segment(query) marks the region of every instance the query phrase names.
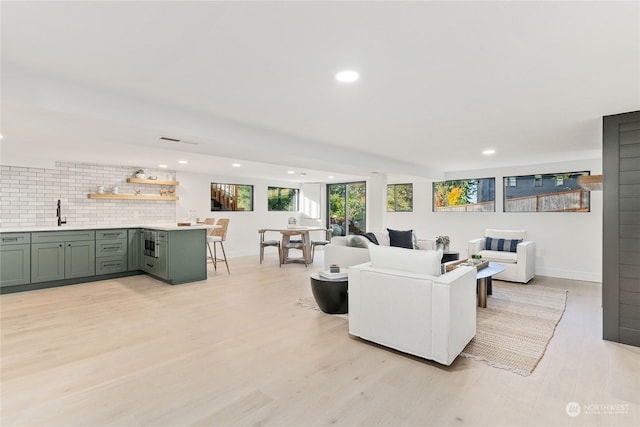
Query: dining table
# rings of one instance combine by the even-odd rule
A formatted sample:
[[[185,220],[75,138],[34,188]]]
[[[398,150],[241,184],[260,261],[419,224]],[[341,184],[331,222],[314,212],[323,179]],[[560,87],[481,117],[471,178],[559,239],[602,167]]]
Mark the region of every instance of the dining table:
[[[309,264],[312,262],[311,253],[311,245],[310,232],[317,231],[326,233],[326,227],[312,226],[291,226],[280,228],[265,228],[265,231],[274,232],[300,231],[304,236],[303,242],[305,242],[306,250],[306,263]],[[282,249],[283,263],[294,261],[288,255],[289,249],[286,244],[289,243],[290,235],[282,234]]]

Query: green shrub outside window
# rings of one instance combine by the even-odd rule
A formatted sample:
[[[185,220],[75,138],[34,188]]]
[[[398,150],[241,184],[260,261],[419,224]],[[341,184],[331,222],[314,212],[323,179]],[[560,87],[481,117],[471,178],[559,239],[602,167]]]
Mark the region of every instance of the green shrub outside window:
[[[389,184],[387,187],[387,212],[412,212],[413,208],[413,184]]]
[[[295,188],[272,187],[268,187],[268,211],[298,211],[298,206],[299,190]]]

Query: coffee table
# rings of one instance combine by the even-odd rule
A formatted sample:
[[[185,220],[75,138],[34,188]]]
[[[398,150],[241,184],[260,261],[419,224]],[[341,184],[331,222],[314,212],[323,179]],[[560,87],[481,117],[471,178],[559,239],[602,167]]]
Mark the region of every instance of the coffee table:
[[[312,293],[319,307],[323,312],[331,314],[344,314],[348,312],[348,278],[338,279],[332,279],[321,277],[317,271],[310,276],[311,282]]]
[[[487,291],[489,287],[489,294],[491,294],[491,280],[493,275],[498,274],[504,271],[506,269],[501,264],[490,262],[488,266],[482,269],[477,271],[477,285],[478,303],[478,307],[486,308],[487,302]]]

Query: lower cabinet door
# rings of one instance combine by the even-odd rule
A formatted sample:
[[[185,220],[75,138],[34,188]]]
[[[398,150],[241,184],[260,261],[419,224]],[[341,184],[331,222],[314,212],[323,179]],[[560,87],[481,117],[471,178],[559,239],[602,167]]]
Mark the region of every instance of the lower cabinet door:
[[[143,247],[142,230],[138,229],[129,229],[128,232],[128,250],[127,254],[128,258],[128,271],[138,270],[142,269],[143,259]]]
[[[4,245],[0,246],[0,287],[20,285],[30,283],[30,263],[31,257],[30,248],[30,244],[18,244],[14,245]]]
[[[142,270],[150,274],[157,275],[158,267],[158,258],[155,258],[150,256],[144,255],[143,257],[143,261]]]
[[[75,278],[95,275],[95,241],[79,241],[75,242],[65,242],[65,279]]]
[[[48,281],[61,280],[65,278],[65,251],[63,242],[56,242],[52,243],[31,243],[31,282],[35,283]]]
[[[168,268],[168,261],[167,244],[160,241],[158,249],[158,268],[155,274],[159,277],[167,280],[169,279]]]

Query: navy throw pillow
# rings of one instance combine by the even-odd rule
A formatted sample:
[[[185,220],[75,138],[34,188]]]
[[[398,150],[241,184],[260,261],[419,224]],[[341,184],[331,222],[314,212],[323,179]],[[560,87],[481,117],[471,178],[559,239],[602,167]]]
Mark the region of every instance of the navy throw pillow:
[[[387,229],[389,234],[390,246],[410,249],[414,249],[413,234],[413,230],[401,231],[397,230]]]
[[[512,252],[517,252],[517,245],[523,241],[522,239],[506,239],[486,237],[485,244],[485,250],[501,251]]]
[[[371,242],[377,245],[379,245],[379,243],[374,233],[368,232],[364,233],[361,235],[363,236],[369,240]]]

